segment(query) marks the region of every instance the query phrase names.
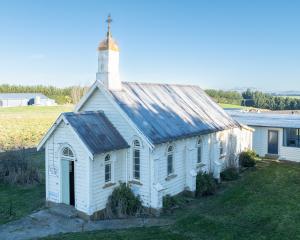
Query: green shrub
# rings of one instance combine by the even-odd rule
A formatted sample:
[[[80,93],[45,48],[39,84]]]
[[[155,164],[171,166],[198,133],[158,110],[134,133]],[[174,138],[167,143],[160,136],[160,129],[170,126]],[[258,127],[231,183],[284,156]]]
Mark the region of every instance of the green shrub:
[[[240,153],[239,160],[240,166],[245,167],[254,167],[256,164],[256,159],[257,155],[254,151],[250,150],[246,150],[248,151],[243,151],[245,152]]]
[[[135,196],[129,186],[124,183],[120,183],[120,185],[114,189],[111,195],[108,199],[107,205],[106,206],[106,210],[105,217],[110,218],[122,218],[130,216],[134,216],[140,213],[142,209],[142,203],[139,197],[140,196]]]
[[[239,177],[238,169],[233,167],[231,168],[229,168],[223,171],[222,171],[220,175],[222,180],[226,181],[230,181],[238,179]]]
[[[168,194],[163,197],[163,212],[172,212],[174,209],[179,208],[184,206],[191,201],[187,198],[185,194],[186,193],[181,193],[174,196],[172,196]]]
[[[172,196],[171,196],[168,194],[164,196],[163,199],[163,209],[165,212],[173,209],[176,208],[177,204],[176,199]]]
[[[215,179],[214,179],[212,174],[204,173],[201,172],[197,174],[196,181],[196,197],[206,196],[208,195],[212,195],[216,192],[217,188],[217,184]]]

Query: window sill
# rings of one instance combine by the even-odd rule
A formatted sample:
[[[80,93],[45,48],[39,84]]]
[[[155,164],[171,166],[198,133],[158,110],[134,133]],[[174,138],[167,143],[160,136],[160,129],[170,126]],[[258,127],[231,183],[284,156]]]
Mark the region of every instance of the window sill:
[[[127,183],[131,184],[138,185],[142,186],[143,185],[140,181],[136,180],[132,180]]]
[[[112,186],[116,185],[116,183],[107,183],[102,187],[103,189],[108,188]]]
[[[172,174],[165,178],[166,181],[168,181],[177,177],[177,175],[176,174]]]
[[[201,168],[205,166],[205,164],[201,163],[197,163],[196,166],[197,168]]]

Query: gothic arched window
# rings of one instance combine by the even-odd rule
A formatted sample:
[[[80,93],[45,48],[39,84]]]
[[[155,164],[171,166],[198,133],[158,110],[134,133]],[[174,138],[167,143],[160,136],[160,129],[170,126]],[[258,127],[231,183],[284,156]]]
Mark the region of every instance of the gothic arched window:
[[[167,152],[167,174],[170,175],[174,173],[173,154],[173,147],[172,145],[168,147]]]
[[[133,144],[133,178],[136,180],[140,180],[140,142],[137,140],[135,140]]]
[[[105,183],[111,182],[111,158],[109,154],[108,153],[105,157]]]
[[[200,138],[197,142],[197,163],[201,163],[202,159],[202,141]]]

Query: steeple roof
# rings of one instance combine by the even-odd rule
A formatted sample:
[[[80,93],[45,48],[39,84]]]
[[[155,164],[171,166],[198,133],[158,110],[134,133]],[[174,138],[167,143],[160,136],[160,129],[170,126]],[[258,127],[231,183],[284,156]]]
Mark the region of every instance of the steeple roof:
[[[114,39],[113,40],[110,28],[110,25],[112,21],[111,16],[109,13],[107,20],[106,19],[108,29],[107,31],[106,38],[102,41],[100,43],[98,49],[100,51],[110,50],[115,51],[119,51],[119,49],[118,45]]]

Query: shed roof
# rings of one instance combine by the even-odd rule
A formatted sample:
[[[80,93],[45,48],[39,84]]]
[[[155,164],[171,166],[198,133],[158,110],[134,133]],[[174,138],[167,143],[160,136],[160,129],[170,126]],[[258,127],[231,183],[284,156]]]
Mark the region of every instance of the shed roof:
[[[157,144],[179,139],[222,130],[234,127],[240,127],[240,125],[234,120],[198,86],[187,85],[136,83],[123,82],[123,86],[122,91],[110,91],[118,104],[143,133],[155,144]]]
[[[277,114],[259,113],[235,111],[227,111],[231,116],[239,122],[250,126],[274,127],[285,128],[300,128],[300,115],[292,114]]]
[[[63,115],[67,120],[71,126],[79,136],[80,138],[90,150],[92,154],[98,154],[114,150],[124,149],[130,147],[121,135],[108,119],[102,111],[87,111],[89,112],[72,113],[74,112],[63,113]]]
[[[42,99],[47,99],[49,98],[44,95],[45,94],[39,93],[0,93],[0,99],[29,99],[36,98],[34,97],[38,96]]]

